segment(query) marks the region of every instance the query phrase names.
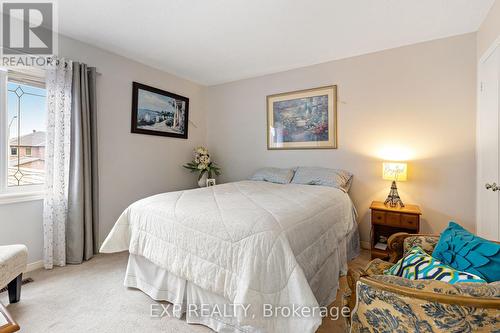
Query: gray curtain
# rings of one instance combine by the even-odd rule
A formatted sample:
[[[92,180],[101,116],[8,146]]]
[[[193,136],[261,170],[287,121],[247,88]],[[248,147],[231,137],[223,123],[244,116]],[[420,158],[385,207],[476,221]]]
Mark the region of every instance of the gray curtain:
[[[96,91],[96,69],[74,61],[73,68],[71,123],[71,148],[69,182],[68,215],[66,226],[66,263],[71,264],[78,264],[93,257],[98,251],[98,189],[97,156]]]

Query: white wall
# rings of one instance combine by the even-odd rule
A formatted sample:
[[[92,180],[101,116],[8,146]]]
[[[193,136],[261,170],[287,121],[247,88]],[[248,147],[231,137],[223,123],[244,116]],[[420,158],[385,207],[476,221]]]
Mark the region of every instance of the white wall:
[[[43,200],[36,201],[26,202],[11,204],[0,205],[0,245],[17,244],[24,244],[28,246],[29,253],[27,262],[32,263],[41,260],[43,248],[43,237],[42,216]]]
[[[138,199],[153,194],[196,186],[196,178],[180,166],[190,160],[193,147],[206,143],[206,121],[201,102],[202,87],[191,82],[86,44],[64,37],[59,38],[59,55],[72,60],[81,61],[96,67],[101,74],[98,78],[97,102],[98,116],[100,207],[100,241],[104,239],[119,215],[129,204]],[[188,97],[190,101],[189,117],[198,128],[189,123],[189,140],[134,134],[130,133],[132,81],[136,81]],[[30,262],[41,260],[43,247],[42,222],[42,200],[8,205],[0,205],[0,244],[22,243],[28,246],[30,254]]]
[[[471,231],[475,230],[475,154],[475,84],[476,44],[475,33],[385,51],[211,87],[205,91],[206,108],[208,113],[208,144],[215,158],[223,168],[223,180],[229,181],[247,178],[256,169],[263,166],[290,167],[299,165],[320,166],[351,170],[355,176],[351,194],[360,215],[362,241],[369,241],[369,205],[372,200],[384,200],[388,193],[390,183],[381,179],[381,161],[392,156],[387,150],[404,150],[395,157],[409,159],[409,181],[399,183],[400,194],[405,202],[420,204],[423,210],[422,232],[440,232],[450,219],[456,219]],[[266,95],[327,85],[338,84],[338,132],[339,150],[270,151],[266,149]]]
[[[100,191],[100,240],[104,238],[123,209],[135,200],[151,194],[195,186],[195,179],[179,165],[191,158],[191,148],[207,142],[216,159],[223,167],[225,181],[247,178],[257,167],[309,165],[344,168],[354,172],[355,179],[351,194],[359,212],[363,240],[369,240],[369,224],[368,207],[371,200],[384,200],[391,184],[381,179],[381,162],[388,153],[383,151],[393,147],[407,151],[409,162],[409,181],[398,185],[404,202],[421,204],[424,213],[422,231],[439,232],[452,217],[474,231],[474,189],[475,159],[474,155],[476,34],[462,36],[424,43],[275,74],[206,88],[130,60],[64,37],[60,41],[60,55],[95,66],[102,75],[98,78],[98,116]],[[337,83],[339,91],[338,126],[339,150],[282,151],[267,151],[265,95]],[[189,140],[130,134],[131,81],[137,81],[190,97],[190,118],[199,128],[190,125]],[[17,242],[27,244],[30,251],[30,262],[40,260],[42,255],[41,201],[0,206],[0,244]]]

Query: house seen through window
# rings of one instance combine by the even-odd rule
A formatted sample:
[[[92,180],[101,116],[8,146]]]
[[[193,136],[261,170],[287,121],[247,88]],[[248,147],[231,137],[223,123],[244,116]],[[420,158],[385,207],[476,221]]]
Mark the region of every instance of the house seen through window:
[[[43,80],[39,77],[31,77],[26,73],[18,73],[9,71],[7,75],[7,82],[6,86],[7,104],[6,113],[8,138],[4,138],[4,144],[8,145],[9,153],[6,174],[2,175],[7,177],[6,188],[24,187],[30,185],[40,185],[44,183],[45,173],[46,120],[46,94]]]

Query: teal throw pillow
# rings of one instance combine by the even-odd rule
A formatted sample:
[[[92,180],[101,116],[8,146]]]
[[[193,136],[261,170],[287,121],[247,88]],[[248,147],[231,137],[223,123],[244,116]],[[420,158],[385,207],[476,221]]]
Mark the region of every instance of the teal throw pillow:
[[[500,244],[486,240],[471,233],[456,223],[452,221],[442,233],[438,243],[433,252],[433,257],[450,266],[456,269],[477,275],[489,282],[500,281]]]

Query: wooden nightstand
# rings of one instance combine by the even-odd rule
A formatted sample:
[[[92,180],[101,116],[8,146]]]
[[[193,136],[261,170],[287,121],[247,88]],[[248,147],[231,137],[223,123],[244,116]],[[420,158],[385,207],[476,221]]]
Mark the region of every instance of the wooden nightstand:
[[[377,258],[386,259],[389,251],[375,248],[380,236],[384,236],[388,238],[391,235],[398,232],[419,233],[421,211],[419,207],[420,206],[407,204],[403,208],[397,207],[396,208],[385,206],[383,202],[373,201],[370,207],[371,211],[371,259]]]

